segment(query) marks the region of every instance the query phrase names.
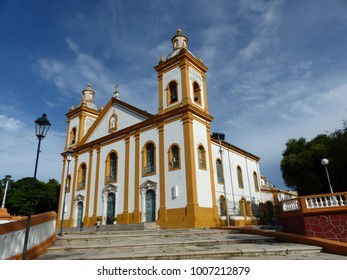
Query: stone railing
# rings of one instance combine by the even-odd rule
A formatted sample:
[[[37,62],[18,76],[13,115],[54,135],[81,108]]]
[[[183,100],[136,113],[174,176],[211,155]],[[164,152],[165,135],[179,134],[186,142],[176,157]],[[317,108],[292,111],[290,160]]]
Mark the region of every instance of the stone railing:
[[[291,216],[295,212],[302,214],[310,214],[308,213],[327,211],[329,212],[334,211],[339,211],[343,209],[347,210],[347,192],[341,192],[343,193],[324,194],[308,196],[304,196],[280,202],[281,215],[291,214]]]
[[[56,212],[48,212],[46,213],[32,216],[27,248],[27,259],[32,259],[46,252],[48,247],[53,244],[56,238],[55,232],[56,216]],[[24,245],[25,232],[27,219],[25,217],[24,219],[3,224],[0,225],[0,260],[9,259],[22,259],[22,252]]]
[[[315,196],[306,197],[305,200],[307,209],[327,208],[330,207],[340,207],[347,206],[347,202],[346,197],[347,196],[342,193],[337,193],[339,194],[330,194]]]

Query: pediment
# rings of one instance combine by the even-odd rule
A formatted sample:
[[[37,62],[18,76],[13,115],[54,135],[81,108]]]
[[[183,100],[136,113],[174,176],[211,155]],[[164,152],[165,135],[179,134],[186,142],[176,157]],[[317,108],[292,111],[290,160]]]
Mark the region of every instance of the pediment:
[[[85,196],[81,195],[82,194],[77,194],[74,199],[75,202],[83,202],[85,200]]]
[[[152,189],[153,190],[157,188],[157,182],[151,180],[147,180],[140,185],[140,190],[148,190]]]
[[[102,190],[103,195],[105,193],[113,193],[118,192],[118,186],[117,186],[113,184],[108,184],[104,186]]]
[[[147,112],[137,108],[120,100],[112,97],[99,116],[95,121],[88,129],[88,131],[79,144],[82,145],[96,140],[122,130],[153,117],[153,115]]]

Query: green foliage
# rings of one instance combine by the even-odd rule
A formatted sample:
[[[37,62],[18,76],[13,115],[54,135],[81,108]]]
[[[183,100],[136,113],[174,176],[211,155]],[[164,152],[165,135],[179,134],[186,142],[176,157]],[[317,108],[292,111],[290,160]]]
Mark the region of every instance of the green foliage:
[[[55,179],[51,179],[46,183],[36,180],[34,184],[34,178],[27,177],[11,183],[11,187],[8,191],[6,201],[6,207],[9,213],[13,215],[27,215],[29,211],[30,205],[30,201],[33,194],[33,209],[32,214],[37,214],[46,212],[51,211],[56,211],[57,213],[59,199],[60,185]]]
[[[283,157],[281,163],[281,170],[283,178],[287,186],[298,191],[299,195],[306,195],[324,193],[329,193],[330,191],[325,168],[321,163],[322,158],[327,158],[329,161],[328,170],[331,182],[334,192],[347,191],[347,127],[345,122],[343,129],[337,130],[329,135],[323,134],[317,136],[308,142],[305,138],[293,139],[289,139],[286,144],[286,150],[282,153]]]

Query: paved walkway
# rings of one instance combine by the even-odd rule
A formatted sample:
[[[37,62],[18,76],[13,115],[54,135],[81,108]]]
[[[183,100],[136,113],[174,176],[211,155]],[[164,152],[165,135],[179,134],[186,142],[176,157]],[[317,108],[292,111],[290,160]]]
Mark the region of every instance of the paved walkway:
[[[242,233],[236,231],[212,229],[157,230],[108,231],[105,227],[100,232],[96,232],[94,228],[89,228],[85,231],[81,233],[77,231],[66,233],[62,237],[58,236],[56,243],[49,249],[48,253],[38,258],[38,260],[96,260],[119,259],[127,260],[136,259],[226,259],[242,260],[244,259],[275,260],[347,260],[347,256],[337,255],[322,253],[322,247],[276,241],[276,238]]]

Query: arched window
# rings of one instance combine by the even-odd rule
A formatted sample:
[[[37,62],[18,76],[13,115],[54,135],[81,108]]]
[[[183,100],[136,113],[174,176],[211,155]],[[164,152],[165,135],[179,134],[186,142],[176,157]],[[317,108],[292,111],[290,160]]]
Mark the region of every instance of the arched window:
[[[259,186],[257,173],[255,172],[253,172],[253,176],[254,186],[256,191],[259,191]]]
[[[78,171],[78,185],[80,189],[81,189],[85,188],[86,184],[86,177],[87,167],[85,163],[82,163],[80,166],[79,170]]]
[[[204,147],[201,145],[200,144],[198,148],[198,152],[199,168],[202,169],[206,169],[206,153]]]
[[[106,162],[106,182],[113,182],[117,181],[117,173],[118,161],[118,157],[116,152],[112,151],[108,156]]]
[[[146,175],[152,174],[155,173],[155,147],[154,143],[150,142],[146,144],[143,150],[143,174]]]
[[[200,105],[201,105],[201,90],[199,84],[196,82],[193,83],[194,100],[194,101]]]
[[[218,183],[222,183],[224,182],[223,169],[222,163],[220,159],[217,159],[216,162],[217,177]]]
[[[169,166],[169,170],[179,169],[180,167],[180,150],[178,145],[177,144],[173,144],[169,149],[168,154]]]
[[[222,194],[219,199],[220,209],[221,216],[225,216],[227,215],[226,213],[226,209],[227,205],[226,204],[226,200],[224,196]]]
[[[171,104],[178,101],[177,83],[176,81],[175,81],[171,81],[168,86],[167,91],[167,96],[168,104]]]
[[[242,170],[240,166],[237,166],[237,175],[239,188],[242,188],[243,190],[244,186],[243,179]]]
[[[77,131],[76,127],[73,127],[70,133],[70,145],[74,145],[76,142],[76,137]]]

